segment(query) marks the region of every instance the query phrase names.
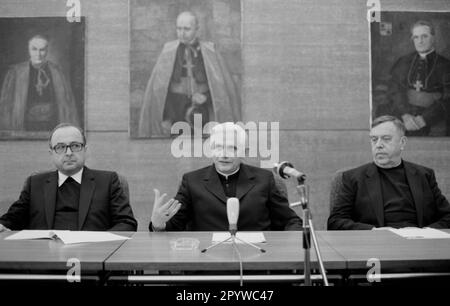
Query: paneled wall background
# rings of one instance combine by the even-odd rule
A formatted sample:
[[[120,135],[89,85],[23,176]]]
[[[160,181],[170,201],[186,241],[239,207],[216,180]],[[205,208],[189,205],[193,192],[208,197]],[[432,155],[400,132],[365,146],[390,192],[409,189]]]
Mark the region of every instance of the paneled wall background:
[[[324,229],[328,215],[330,179],[336,170],[369,162],[371,157],[368,138],[370,69],[369,64],[369,40],[366,1],[356,0],[345,1],[333,0],[242,0],[243,112],[244,121],[280,121],[280,160],[288,160],[307,174],[307,181],[311,187],[311,208],[316,229]],[[171,140],[130,140],[128,129],[130,95],[129,84],[129,21],[127,0],[81,0],[82,15],[86,16],[86,106],[86,125],[88,141],[88,167],[116,170],[129,178],[132,207],[139,222],[139,230],[146,230],[150,217],[153,199],[153,188],[157,188],[171,196],[175,195],[182,173],[209,164],[208,160],[202,158],[176,159],[170,155]],[[0,141],[0,213],[4,212],[18,196],[25,178],[34,171],[51,168],[46,141]],[[405,158],[435,169],[438,182],[445,195],[450,196],[450,138],[414,138],[409,141]],[[1,0],[0,5],[0,17],[66,16],[66,0]],[[442,11],[450,10],[450,2],[446,0],[391,0],[381,2],[381,10],[419,10]],[[288,182],[289,196],[292,202],[297,200],[293,182]]]

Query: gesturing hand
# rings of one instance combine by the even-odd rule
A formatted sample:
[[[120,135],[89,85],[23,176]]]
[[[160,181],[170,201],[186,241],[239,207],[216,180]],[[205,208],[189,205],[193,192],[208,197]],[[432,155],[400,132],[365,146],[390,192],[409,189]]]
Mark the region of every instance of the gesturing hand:
[[[157,230],[164,230],[167,222],[177,213],[181,206],[181,203],[174,199],[171,199],[164,203],[164,199],[167,194],[160,195],[160,191],[158,189],[154,189],[155,196],[154,201],[152,215],[151,220],[153,227]]]

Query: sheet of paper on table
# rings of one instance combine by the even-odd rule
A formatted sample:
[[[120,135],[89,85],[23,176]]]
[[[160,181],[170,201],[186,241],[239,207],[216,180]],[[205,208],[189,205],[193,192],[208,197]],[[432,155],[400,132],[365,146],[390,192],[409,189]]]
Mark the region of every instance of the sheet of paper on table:
[[[399,229],[389,229],[389,230],[398,235],[407,239],[448,239],[450,238],[450,234],[436,229],[430,228],[403,228]]]
[[[23,240],[46,239],[59,239],[65,244],[70,244],[92,242],[98,242],[117,241],[131,239],[128,237],[122,236],[108,232],[98,231],[77,231],[55,230],[23,230],[5,238],[5,240]]]

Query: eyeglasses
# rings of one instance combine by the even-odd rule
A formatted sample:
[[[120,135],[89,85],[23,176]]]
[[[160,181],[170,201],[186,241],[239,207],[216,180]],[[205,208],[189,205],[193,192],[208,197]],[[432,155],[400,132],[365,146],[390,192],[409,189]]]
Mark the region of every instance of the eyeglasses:
[[[69,144],[59,143],[57,144],[51,148],[53,150],[58,154],[66,153],[67,152],[67,148],[70,147],[71,152],[81,152],[85,144],[77,142],[73,142]]]

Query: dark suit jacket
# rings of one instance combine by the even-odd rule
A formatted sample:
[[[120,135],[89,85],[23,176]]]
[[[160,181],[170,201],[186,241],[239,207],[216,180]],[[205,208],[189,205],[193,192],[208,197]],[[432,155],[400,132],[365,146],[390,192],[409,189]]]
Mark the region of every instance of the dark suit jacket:
[[[124,193],[116,173],[107,171],[93,170],[85,167],[83,171],[80,191],[79,212],[78,220],[79,230],[126,231],[136,231],[137,227],[137,223],[133,215],[128,196]],[[0,223],[13,230],[30,229],[52,229],[54,222],[55,209],[58,183],[58,175],[57,171],[36,174],[28,177],[25,183],[19,199],[10,207],[7,213],[0,218]]]
[[[249,231],[274,230],[302,230],[302,221],[289,206],[287,200],[276,187],[273,175],[270,171],[252,166],[241,164],[236,190],[236,196],[240,202],[238,225],[238,230]],[[201,231],[227,231],[229,227],[226,210],[227,199],[215,167],[213,165],[188,173],[183,176],[181,185],[175,198],[183,204],[175,216],[166,223],[166,231],[180,231],[184,230]]]
[[[328,230],[367,230],[372,228],[385,226],[384,219],[384,204],[382,199],[380,177],[376,166],[373,162],[345,172],[344,171],[342,178],[343,187],[338,196],[335,204],[328,220]],[[442,194],[437,184],[433,170],[410,162],[403,161],[406,175],[414,201],[417,214],[418,227],[450,228],[450,204]]]

